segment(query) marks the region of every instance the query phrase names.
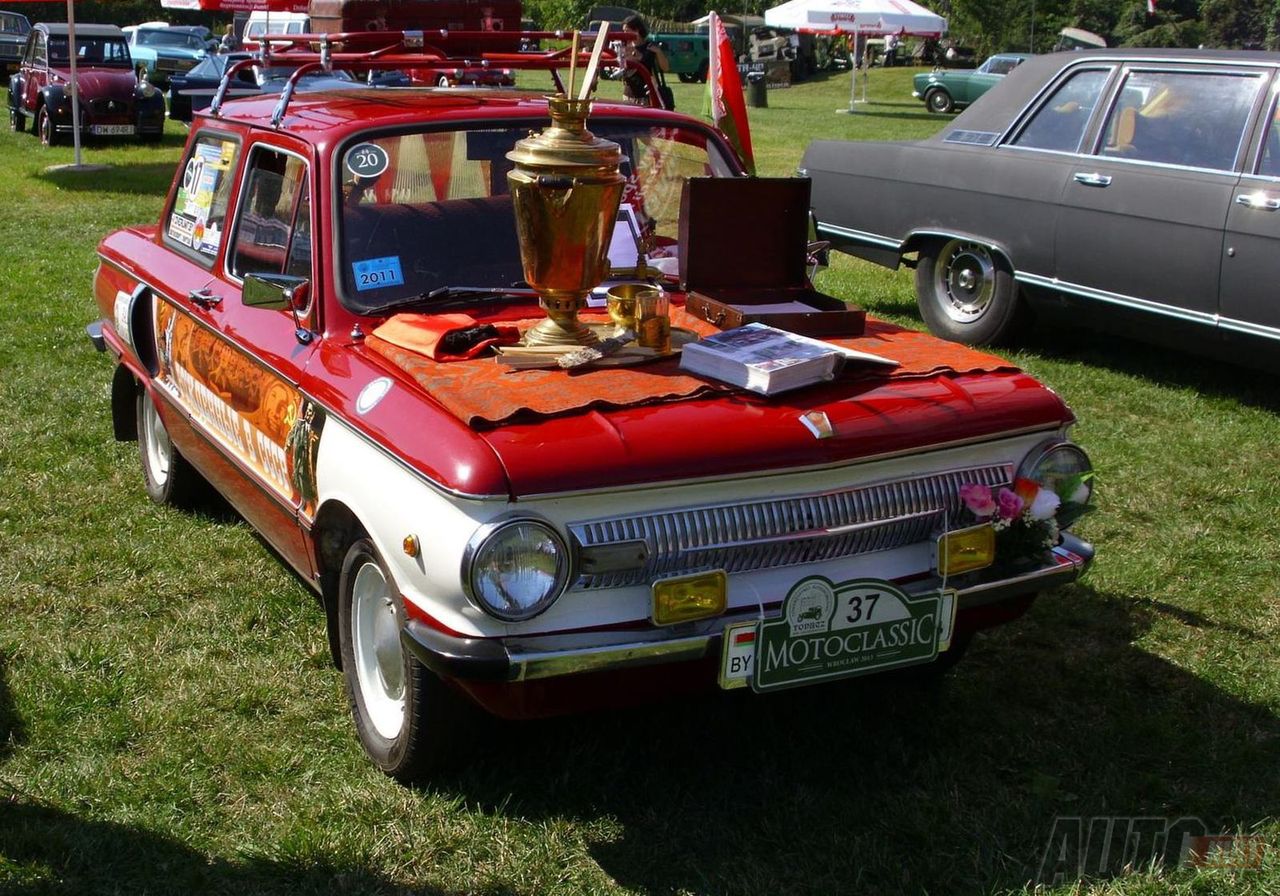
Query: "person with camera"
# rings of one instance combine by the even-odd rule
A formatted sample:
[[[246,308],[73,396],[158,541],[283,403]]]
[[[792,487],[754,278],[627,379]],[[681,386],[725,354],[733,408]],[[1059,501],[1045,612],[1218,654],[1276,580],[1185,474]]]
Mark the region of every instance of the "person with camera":
[[[670,88],[666,86],[663,74],[671,70],[666,55],[657,43],[649,39],[648,25],[640,15],[631,15],[622,22],[623,31],[637,35],[637,40],[625,45],[623,52],[625,59],[642,64],[651,72],[658,89],[663,108],[674,109],[674,102]],[[632,70],[625,73],[623,79],[623,91],[626,101],[637,105],[650,106],[649,84],[646,78],[637,71]]]

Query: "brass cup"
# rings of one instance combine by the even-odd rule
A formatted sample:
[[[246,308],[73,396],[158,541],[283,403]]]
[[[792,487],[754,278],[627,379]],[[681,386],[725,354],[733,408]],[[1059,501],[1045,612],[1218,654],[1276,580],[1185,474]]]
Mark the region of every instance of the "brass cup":
[[[608,312],[618,331],[636,328],[636,316],[637,296],[643,293],[658,293],[657,289],[648,283],[624,283],[613,286],[607,291],[606,298]]]
[[[669,299],[666,293],[659,288],[638,291],[635,298],[635,309],[637,340],[639,346],[652,349],[661,354],[671,353],[671,327],[669,313]]]

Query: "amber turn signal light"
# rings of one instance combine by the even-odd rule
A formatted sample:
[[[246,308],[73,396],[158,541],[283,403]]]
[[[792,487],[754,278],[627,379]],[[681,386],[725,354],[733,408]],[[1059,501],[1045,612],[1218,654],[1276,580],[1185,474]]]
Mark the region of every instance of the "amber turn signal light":
[[[937,569],[940,575],[956,575],[989,566],[994,562],[995,548],[995,531],[989,523],[983,523],[978,525],[959,530],[948,532],[939,537],[937,544]]]
[[[652,587],[653,604],[652,621],[657,625],[665,625],[717,616],[723,613],[726,607],[727,576],[723,570],[655,582]]]

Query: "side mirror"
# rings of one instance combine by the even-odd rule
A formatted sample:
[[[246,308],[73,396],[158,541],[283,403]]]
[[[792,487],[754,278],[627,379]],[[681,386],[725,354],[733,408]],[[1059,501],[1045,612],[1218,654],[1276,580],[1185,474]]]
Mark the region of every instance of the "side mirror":
[[[309,282],[306,278],[272,273],[247,273],[245,277],[242,300],[246,306],[274,310],[287,310],[296,311],[307,306],[308,301]]]
[[[302,325],[300,314],[310,303],[308,279],[290,275],[267,273],[246,273],[242,293],[242,301],[245,306],[274,310],[287,310],[291,313],[295,326],[295,336],[302,345],[310,344],[314,337],[313,332]]]

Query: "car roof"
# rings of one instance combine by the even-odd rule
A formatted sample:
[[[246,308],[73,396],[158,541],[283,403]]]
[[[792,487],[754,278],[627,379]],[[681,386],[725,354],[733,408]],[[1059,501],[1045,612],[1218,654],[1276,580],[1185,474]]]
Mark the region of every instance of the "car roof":
[[[1280,66],[1280,53],[1240,50],[1217,50],[1145,48],[1141,49],[1106,49],[1069,51],[1029,56],[983,96],[982,102],[971,105],[954,120],[951,127],[945,128],[929,140],[942,143],[953,130],[967,130],[1002,133],[1056,75],[1067,67],[1096,62],[1132,63],[1149,61],[1159,64],[1195,64]]]
[[[76,24],[76,36],[89,37],[123,37],[124,33],[118,26],[97,24]],[[42,30],[50,35],[61,36],[69,34],[69,26],[65,23],[41,23],[34,27],[38,30]]]
[[[280,129],[310,143],[318,144],[340,139],[351,132],[367,129],[372,124],[389,127],[421,126],[427,121],[457,123],[482,121],[496,124],[505,119],[514,121],[548,117],[545,93],[500,92],[484,88],[468,89],[402,88],[370,89],[361,87],[312,91],[295,94],[289,104]],[[273,95],[270,99],[244,98],[223,106],[220,118],[254,127],[269,127],[279,98]],[[593,116],[688,120],[685,115],[619,103],[596,102],[593,107]]]

